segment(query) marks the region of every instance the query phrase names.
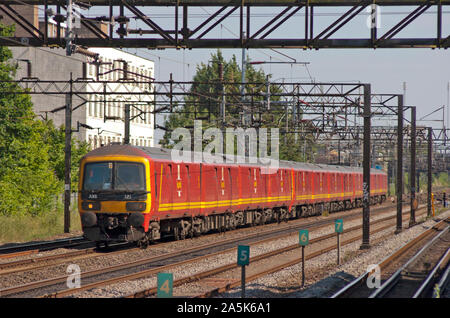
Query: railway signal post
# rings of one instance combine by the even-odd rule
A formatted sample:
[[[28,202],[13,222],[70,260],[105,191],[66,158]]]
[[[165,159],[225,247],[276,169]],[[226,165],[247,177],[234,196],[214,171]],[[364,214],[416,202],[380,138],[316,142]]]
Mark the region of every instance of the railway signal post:
[[[237,255],[237,265],[242,267],[241,268],[241,297],[245,299],[245,266],[250,264],[249,263],[249,257],[250,255],[249,246],[241,245],[238,246]]]
[[[307,230],[300,230],[299,233],[299,244],[301,245],[302,249],[302,283],[301,287],[303,288],[305,284],[305,246],[309,244],[309,231]]]

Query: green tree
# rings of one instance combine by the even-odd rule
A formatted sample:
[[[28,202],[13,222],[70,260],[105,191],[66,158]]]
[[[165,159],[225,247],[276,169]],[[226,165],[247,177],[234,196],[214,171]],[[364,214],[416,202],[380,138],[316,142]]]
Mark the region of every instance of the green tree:
[[[304,161],[304,140],[291,133],[285,133],[285,121],[292,122],[294,117],[290,111],[286,116],[286,110],[282,103],[271,103],[271,112],[267,111],[264,101],[264,95],[267,89],[266,83],[267,77],[263,70],[256,70],[252,64],[246,63],[246,93],[256,94],[252,98],[248,95],[244,105],[240,93],[240,85],[231,85],[227,83],[241,83],[241,70],[234,55],[229,61],[225,60],[219,49],[216,53],[212,54],[208,63],[197,65],[196,73],[193,78],[193,84],[190,89],[190,95],[186,97],[182,105],[175,105],[174,111],[165,123],[166,132],[160,142],[162,146],[170,148],[180,140],[171,140],[171,133],[173,129],[180,127],[192,129],[194,125],[194,120],[202,120],[202,127],[203,131],[210,127],[227,128],[243,127],[242,118],[244,114],[252,121],[252,127],[261,128],[280,128],[279,155],[282,160]],[[280,101],[279,93],[283,90],[278,86],[270,85],[271,102]],[[225,108],[225,125],[222,124],[221,110],[223,89],[226,93]],[[223,88],[220,76],[220,63],[223,69]],[[311,149],[311,138],[307,137],[308,148]]]
[[[62,172],[64,161],[64,145],[63,130],[55,128],[52,122],[43,122],[35,119],[31,99],[17,84],[9,82],[1,82],[0,88],[0,214],[9,215],[36,215],[57,208],[57,196],[63,192]],[[11,51],[5,47],[0,47],[0,81],[11,81],[16,71],[16,65],[10,62],[12,55]],[[76,168],[78,164],[77,159],[87,151],[87,144],[73,144],[74,157],[72,171],[73,181],[76,182],[78,175]],[[0,36],[10,36],[15,28],[5,27],[0,26]]]
[[[42,121],[45,127],[45,129],[42,134],[43,141],[50,146],[48,154],[49,154],[49,162],[56,176],[59,180],[64,181],[65,163],[65,127],[63,126],[56,128],[52,120]],[[71,188],[75,191],[78,187],[79,173],[79,162],[84,155],[91,149],[87,142],[76,140],[74,137],[71,142]]]

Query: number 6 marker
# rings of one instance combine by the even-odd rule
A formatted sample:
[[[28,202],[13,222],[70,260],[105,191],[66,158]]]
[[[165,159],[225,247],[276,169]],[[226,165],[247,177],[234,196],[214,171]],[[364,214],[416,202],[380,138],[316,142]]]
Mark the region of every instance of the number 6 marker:
[[[306,247],[309,243],[309,231],[307,230],[299,230],[299,245],[301,245],[302,249],[302,282],[301,287],[303,288],[305,285],[305,245]]]
[[[309,244],[309,231],[307,230],[300,230],[299,233],[299,243],[301,246],[305,246]]]

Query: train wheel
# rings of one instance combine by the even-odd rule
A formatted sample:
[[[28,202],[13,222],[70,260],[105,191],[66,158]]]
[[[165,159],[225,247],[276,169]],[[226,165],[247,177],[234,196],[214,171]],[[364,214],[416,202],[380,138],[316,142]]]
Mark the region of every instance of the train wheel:
[[[174,240],[179,240],[179,238],[178,227],[174,227],[173,230],[173,234]]]
[[[137,243],[137,246],[142,249],[147,249],[149,244],[149,241],[145,238],[141,240],[140,239]]]
[[[230,230],[235,230],[237,227],[237,221],[234,215],[233,214],[229,214],[228,216],[227,214],[227,221],[226,219],[227,225],[227,229]]]
[[[179,240],[184,240],[186,238],[186,234],[185,233],[181,227],[182,226],[175,226],[173,229],[173,233],[174,239],[178,241]]]

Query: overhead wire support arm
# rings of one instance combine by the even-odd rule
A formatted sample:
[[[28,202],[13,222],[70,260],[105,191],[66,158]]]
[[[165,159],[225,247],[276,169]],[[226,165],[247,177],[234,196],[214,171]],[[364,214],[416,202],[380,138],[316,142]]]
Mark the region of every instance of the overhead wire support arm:
[[[144,0],[136,1],[114,0],[77,0],[76,5],[85,4],[82,9],[88,6],[98,15],[93,17],[77,12],[77,18],[88,33],[78,36],[73,27],[73,0],[56,0],[19,0],[25,5],[57,6],[57,13],[50,16],[57,22],[57,36],[51,36],[27,24],[26,19],[19,13],[4,7],[6,14],[23,27],[27,35],[19,37],[0,37],[0,46],[17,46],[25,44],[32,46],[54,46],[66,47],[68,55],[73,54],[73,45],[92,47],[121,47],[159,49],[172,48],[287,48],[312,49],[345,48],[448,48],[450,44],[450,35],[442,32],[449,32],[441,26],[446,20],[448,12],[442,9],[450,5],[450,0],[429,1],[417,0],[396,1],[390,0],[345,0],[308,0],[304,1],[282,0],[261,0],[248,2],[240,0],[219,0],[215,1],[199,0]],[[357,20],[370,5],[372,20],[366,36],[355,38],[345,27]],[[436,22],[427,24],[428,37],[411,36],[407,38],[399,36],[404,29],[420,20],[426,13]],[[378,39],[376,17],[381,10],[385,14],[394,16],[394,26]],[[233,35],[228,38],[217,38],[217,28],[237,17],[240,21],[234,26]],[[305,24],[304,35],[290,30],[291,21],[297,16],[304,16]],[[314,19],[322,12],[315,12],[314,7],[327,8],[344,8],[343,14],[336,10],[321,19]],[[215,11],[210,13],[205,10],[203,19],[199,23],[196,14],[191,13],[189,9],[194,8],[216,7]],[[170,28],[155,22],[163,11],[167,19],[173,19]],[[270,14],[258,14],[250,9],[266,6],[273,8]],[[61,38],[61,24],[66,20],[67,25],[66,39]],[[404,8],[403,12],[387,12],[380,9],[393,7]],[[108,31],[103,30],[95,24],[99,21],[109,23]],[[134,19],[140,28],[132,30],[128,27],[130,19]],[[17,5],[17,0],[2,0],[2,4],[8,6]],[[249,32],[252,25],[262,25],[255,31]],[[49,20],[49,12],[45,10],[45,26]],[[288,32],[277,32],[283,27],[287,27]],[[112,16],[115,10],[120,12],[118,17]],[[66,11],[66,18],[61,13],[61,8]],[[113,23],[120,23],[118,28],[113,28]],[[335,38],[338,31],[341,37]],[[179,28],[180,18],[183,25]],[[323,29],[313,32],[324,25]],[[159,10],[151,10],[157,6]]]

